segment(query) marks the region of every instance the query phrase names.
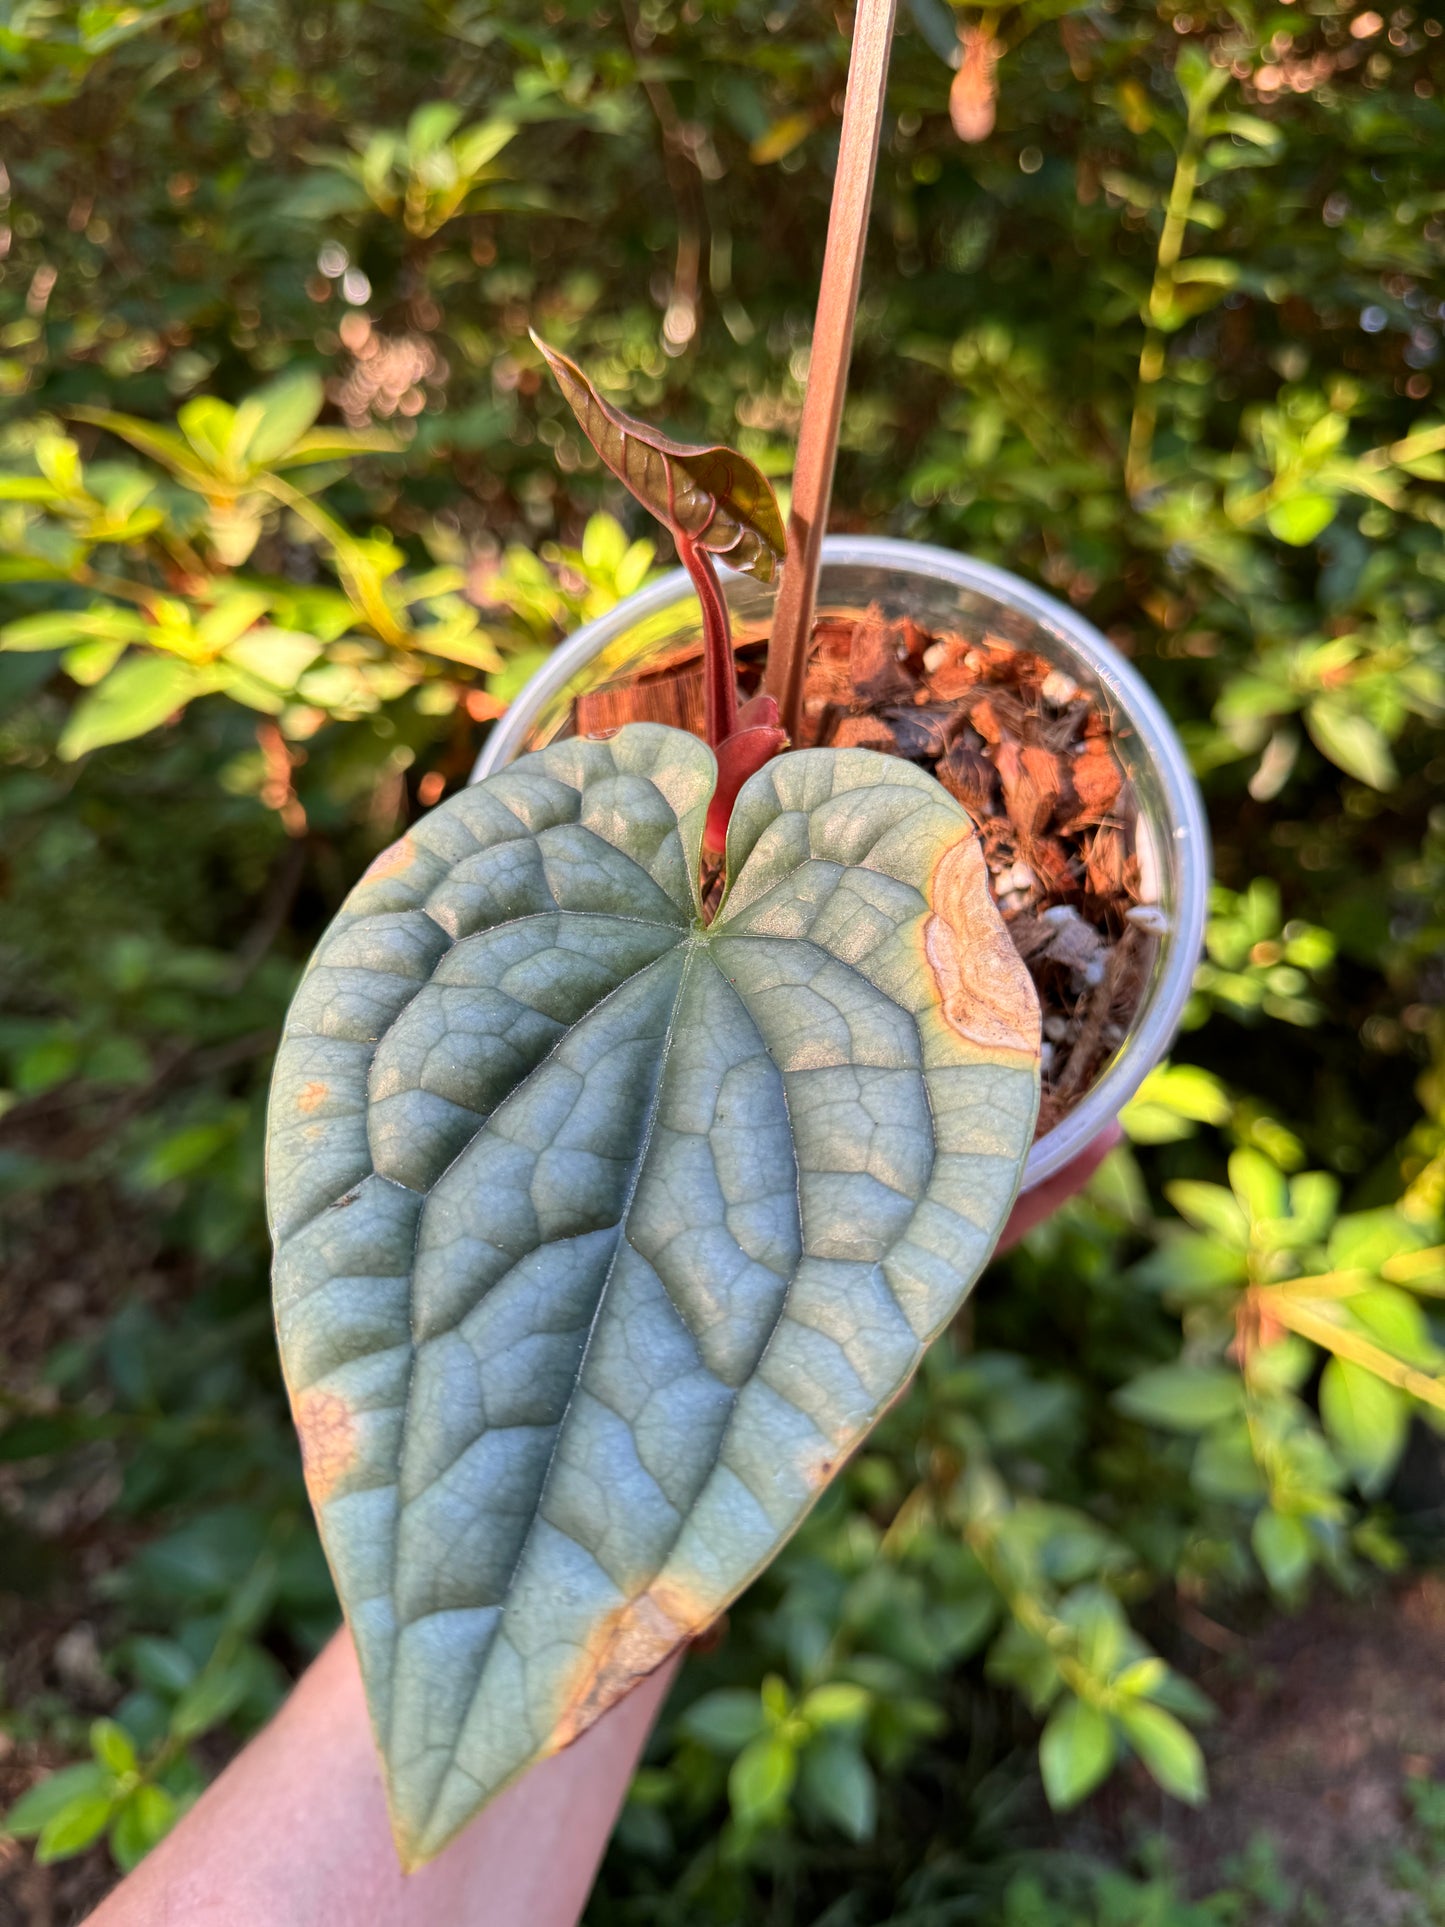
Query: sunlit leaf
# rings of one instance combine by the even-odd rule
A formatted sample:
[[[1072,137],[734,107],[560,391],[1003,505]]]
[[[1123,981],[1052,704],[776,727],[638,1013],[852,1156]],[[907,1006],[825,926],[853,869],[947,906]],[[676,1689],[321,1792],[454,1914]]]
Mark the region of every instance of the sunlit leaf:
[[[105,429],[162,464],[180,479],[204,491],[214,480],[212,470],[198,459],[185,438],[174,431],[125,414],[91,407],[76,407],[69,412],[77,419]]]
[[[729,1776],[728,1786],[731,1803],[738,1820],[746,1825],[762,1824],[779,1817],[797,1777],[797,1759],[794,1749],[787,1739],[776,1733],[758,1738],[740,1753]]]
[[[1323,754],[1348,774],[1378,790],[1391,789],[1398,779],[1398,772],[1388,743],[1380,729],[1359,711],[1329,696],[1314,699],[1305,712],[1306,726],[1312,739]]]
[[[61,757],[72,761],[94,749],[139,737],[166,720],[192,698],[214,687],[213,679],[174,657],[147,654],[128,656],[75,705],[62,732],[58,746]]]
[[[1402,1393],[1360,1364],[1337,1357],[1327,1360],[1320,1382],[1320,1411],[1330,1438],[1353,1475],[1368,1494],[1380,1490],[1397,1462],[1404,1445],[1408,1424],[1408,1405]]]
[[[310,430],[323,404],[324,393],[320,377],[310,370],[298,370],[284,376],[240,404],[237,411],[229,450],[234,460],[255,467],[265,467],[291,452],[300,437]]]
[[[1204,1759],[1197,1740],[1171,1713],[1147,1702],[1128,1702],[1121,1708],[1119,1717],[1130,1744],[1157,1783],[1166,1791],[1190,1805],[1201,1805],[1208,1794]]]
[[[91,1760],[50,1773],[32,1786],[3,1814],[4,1829],[18,1838],[32,1838],[73,1804],[103,1796],[111,1783],[110,1771],[98,1761]]]
[[[1291,495],[1268,510],[1265,518],[1268,529],[1277,539],[1292,546],[1305,546],[1314,541],[1334,520],[1338,506],[1336,497],[1322,492],[1305,490]]]
[[[1079,1803],[1101,1782],[1115,1761],[1117,1746],[1115,1731],[1107,1716],[1094,1706],[1070,1694],[1049,1718],[1040,1742],[1040,1767],[1046,1796],[1055,1811],[1066,1811]]]
[[[777,162],[795,150],[808,136],[816,124],[814,115],[810,112],[798,112],[781,117],[749,146],[749,159],[756,165],[767,165]]]
[[[126,1797],[112,1821],[109,1837],[111,1851],[122,1871],[130,1872],[170,1829],[178,1816],[177,1800],[162,1787],[147,1783],[137,1787]]]

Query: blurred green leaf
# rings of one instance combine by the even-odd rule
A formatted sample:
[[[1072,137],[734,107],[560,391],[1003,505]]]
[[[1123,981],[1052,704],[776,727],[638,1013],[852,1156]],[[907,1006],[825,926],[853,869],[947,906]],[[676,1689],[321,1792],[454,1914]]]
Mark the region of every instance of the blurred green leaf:
[[[1120,1707],[1119,1720],[1129,1743],[1158,1784],[1168,1793],[1190,1805],[1202,1805],[1208,1791],[1204,1761],[1199,1744],[1179,1720],[1161,1708],[1144,1702],[1132,1702]]]
[[[1345,1358],[1333,1357],[1327,1360],[1320,1381],[1320,1410],[1328,1433],[1353,1475],[1367,1492],[1381,1490],[1403,1451],[1408,1424],[1408,1406],[1402,1394],[1366,1368]]]
[[[65,760],[75,760],[97,748],[134,739],[161,724],[193,698],[215,687],[212,678],[178,660],[156,656],[125,657],[118,666],[75,705],[60,738],[59,753]]]
[[[33,1838],[74,1807],[88,1813],[95,1802],[107,1800],[112,1778],[109,1768],[96,1761],[89,1761],[53,1772],[28,1789],[4,1814],[4,1829],[17,1838]]]
[[[1039,1755],[1045,1793],[1051,1807],[1060,1812],[1069,1810],[1089,1795],[1110,1771],[1116,1756],[1116,1737],[1108,1716],[1090,1704],[1070,1694],[1060,1704],[1047,1721],[1040,1743]]]
[[[43,1826],[35,1845],[35,1860],[42,1866],[76,1855],[92,1844],[107,1829],[114,1806],[113,1794],[107,1792],[75,1796]]]
[[[1304,490],[1291,495],[1271,507],[1266,514],[1266,526],[1277,539],[1292,546],[1303,547],[1317,539],[1334,519],[1338,505],[1334,497],[1321,492]]]
[[[744,1689],[720,1689],[704,1696],[688,1708],[681,1721],[681,1730],[715,1752],[730,1755],[739,1751],[762,1732],[765,1724],[763,1711],[756,1692]]]
[[[739,1822],[747,1826],[767,1824],[781,1814],[797,1777],[798,1763],[793,1746],[777,1733],[758,1738],[747,1745],[734,1762],[727,1782],[733,1811]]]
[[[855,1842],[871,1839],[876,1823],[876,1787],[873,1773],[857,1744],[840,1733],[830,1732],[812,1742],[803,1754],[799,1783],[800,1794],[827,1820]]]
[[[122,1872],[130,1872],[171,1828],[178,1816],[178,1805],[174,1797],[162,1787],[152,1784],[142,1784],[127,1796],[119,1807],[111,1826],[109,1842],[112,1853]]]
[[[1379,728],[1364,715],[1329,697],[1319,697],[1310,703],[1305,713],[1306,726],[1317,747],[1332,761],[1347,773],[1378,790],[1389,790],[1398,781],[1398,773],[1388,744]]]

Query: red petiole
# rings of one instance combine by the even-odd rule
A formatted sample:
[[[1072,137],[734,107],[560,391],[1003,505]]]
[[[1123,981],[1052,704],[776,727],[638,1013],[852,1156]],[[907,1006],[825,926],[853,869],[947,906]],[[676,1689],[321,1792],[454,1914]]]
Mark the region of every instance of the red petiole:
[[[703,620],[705,733],[718,761],[718,783],[706,818],[703,849],[711,858],[723,854],[732,809],[741,785],[785,746],[788,738],[778,724],[777,704],[772,697],[761,693],[739,709],[729,612],[710,555],[695,537],[674,526],[673,532],[678,554],[698,594]]]
[[[694,537],[675,527],[673,533],[678,555],[697,592],[703,619],[705,728],[708,745],[716,751],[737,729],[738,702],[729,613],[711,557]]]

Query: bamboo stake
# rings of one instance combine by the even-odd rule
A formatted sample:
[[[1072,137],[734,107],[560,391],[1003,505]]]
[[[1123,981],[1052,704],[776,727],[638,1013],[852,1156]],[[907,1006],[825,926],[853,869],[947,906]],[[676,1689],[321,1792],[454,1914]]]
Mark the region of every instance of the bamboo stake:
[[[782,723],[794,743],[799,739],[805,666],[816,602],[822,540],[826,529],[883,115],[896,0],[858,0],[841,136],[795,467],[788,531],[788,554],[775,610],[764,685],[778,702]]]

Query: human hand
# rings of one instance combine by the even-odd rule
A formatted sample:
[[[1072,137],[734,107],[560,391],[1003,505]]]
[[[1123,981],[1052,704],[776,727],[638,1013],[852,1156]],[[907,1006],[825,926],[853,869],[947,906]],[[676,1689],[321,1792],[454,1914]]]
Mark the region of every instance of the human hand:
[[[354,1649],[344,1629],[327,1646],[270,1726],[239,1755],[180,1824],[91,1917],[90,1927],[307,1927],[451,1927],[476,1920],[490,1927],[576,1927],[641,1751],[677,1669],[679,1654],[642,1682],[565,1751],[537,1765],[503,1793],[430,1864],[411,1876],[402,1875],[393,1851],[381,1780]],[[1123,1135],[1113,1124],[1061,1171],[1019,1199],[998,1246],[1006,1250],[1082,1188]]]
[[[996,1255],[1011,1249],[1030,1231],[1044,1221],[1087,1184],[1104,1160],[1125,1139],[1121,1126],[1115,1120],[1098,1134],[1079,1155],[1052,1176],[1019,1197],[996,1247]]]

